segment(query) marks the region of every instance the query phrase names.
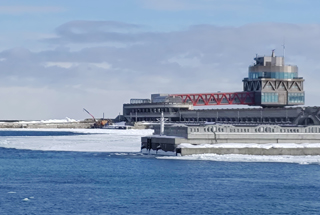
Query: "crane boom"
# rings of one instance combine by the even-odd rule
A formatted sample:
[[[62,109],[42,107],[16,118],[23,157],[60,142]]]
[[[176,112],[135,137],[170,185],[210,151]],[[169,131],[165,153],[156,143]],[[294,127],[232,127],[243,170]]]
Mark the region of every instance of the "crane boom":
[[[87,111],[84,107],[83,110],[89,114],[93,119],[95,121],[96,121],[95,117],[93,115],[88,112],[90,111]]]

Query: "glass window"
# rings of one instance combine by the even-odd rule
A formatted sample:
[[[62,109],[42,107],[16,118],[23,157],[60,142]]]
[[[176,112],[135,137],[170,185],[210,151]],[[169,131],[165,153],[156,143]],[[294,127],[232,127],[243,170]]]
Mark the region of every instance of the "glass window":
[[[264,103],[278,103],[278,93],[261,93],[261,102]]]
[[[296,72],[291,73],[285,72],[249,72],[248,77],[252,79],[261,78],[268,78],[285,79],[292,79],[298,77],[298,73]]]
[[[288,99],[289,103],[304,103],[304,93],[288,93]]]

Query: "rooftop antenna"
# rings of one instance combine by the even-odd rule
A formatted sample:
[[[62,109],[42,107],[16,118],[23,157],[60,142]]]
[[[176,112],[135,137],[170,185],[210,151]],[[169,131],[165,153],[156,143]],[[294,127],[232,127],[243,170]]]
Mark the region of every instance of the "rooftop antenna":
[[[284,37],[283,46],[282,44],[283,50],[283,62],[285,58],[285,39]]]

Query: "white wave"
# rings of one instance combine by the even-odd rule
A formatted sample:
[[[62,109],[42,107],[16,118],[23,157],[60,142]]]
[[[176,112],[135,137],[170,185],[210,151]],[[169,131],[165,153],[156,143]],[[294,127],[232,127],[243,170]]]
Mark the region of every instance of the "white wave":
[[[28,198],[24,198],[23,201],[29,201],[29,199]]]
[[[153,130],[120,130],[98,129],[23,129],[23,131],[54,131],[58,132],[65,131],[73,132],[81,134],[89,134],[87,135],[79,135],[57,136],[0,136],[0,147],[22,149],[50,151],[72,151],[95,152],[140,152],[141,144],[141,137],[153,134]],[[0,130],[22,131],[22,129],[2,129]]]
[[[288,163],[309,164],[320,164],[320,156],[297,156],[281,155],[277,156],[255,155],[250,155],[230,154],[226,155],[208,154],[199,154],[195,155],[179,156],[174,156],[156,157],[159,159],[167,159],[188,160],[199,160],[227,162],[271,162]]]

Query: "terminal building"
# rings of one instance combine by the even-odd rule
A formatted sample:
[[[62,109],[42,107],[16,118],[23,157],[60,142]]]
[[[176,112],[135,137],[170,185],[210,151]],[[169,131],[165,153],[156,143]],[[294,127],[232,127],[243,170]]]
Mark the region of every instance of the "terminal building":
[[[248,77],[243,79],[243,91],[238,92],[226,93],[221,92],[215,93],[175,94],[152,94],[150,99],[131,99],[129,104],[123,104],[123,116],[128,123],[143,122],[156,122],[162,111],[169,122],[196,123],[210,122],[236,125],[241,124],[253,125],[262,124],[297,125],[320,125],[320,107],[304,107],[296,105],[304,105],[305,101],[305,93],[303,88],[304,80],[298,73],[298,67],[294,65],[285,65],[283,56],[276,56],[273,49],[271,56],[256,56],[254,65],[248,67]],[[245,108],[227,109],[195,109],[194,106],[206,106],[208,105],[246,105],[251,107]]]

